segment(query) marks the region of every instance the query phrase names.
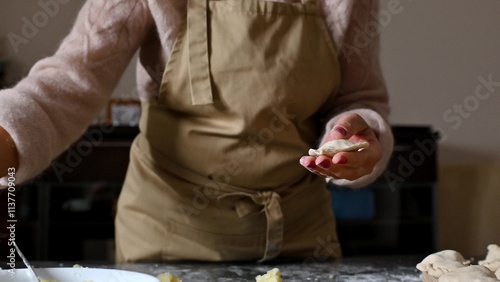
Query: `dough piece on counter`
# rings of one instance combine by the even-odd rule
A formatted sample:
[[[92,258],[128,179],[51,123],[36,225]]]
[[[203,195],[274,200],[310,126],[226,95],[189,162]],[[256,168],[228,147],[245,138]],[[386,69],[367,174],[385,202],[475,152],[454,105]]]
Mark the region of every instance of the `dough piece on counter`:
[[[463,268],[470,265],[470,261],[464,259],[462,255],[458,252],[453,250],[445,250],[432,254],[423,259],[422,262],[418,263],[416,267],[419,271],[425,272],[434,277],[438,278],[444,274],[449,272],[458,268]]]
[[[182,279],[168,272],[167,273],[163,273],[157,276],[157,277],[160,281],[161,282],[182,282]]]
[[[324,155],[332,157],[337,153],[343,151],[352,151],[357,150],[368,147],[369,143],[365,141],[364,142],[354,143],[350,141],[343,139],[337,139],[339,140],[334,140],[327,142],[317,149],[310,149],[307,153],[311,156],[319,156]]]
[[[478,264],[486,267],[492,271],[493,272],[498,272],[500,269],[500,247],[495,244],[491,244],[487,247],[488,251],[487,255],[485,259],[486,260],[479,261]]]
[[[265,275],[258,275],[256,278],[256,282],[282,282],[280,270],[278,268],[274,268],[266,273]]]
[[[465,267],[456,269],[444,274],[439,278],[438,282],[496,282],[500,281],[495,276],[493,272],[487,268],[483,266],[477,265],[473,265]]]
[[[500,280],[500,269],[496,271],[495,274],[498,280],[499,278]]]

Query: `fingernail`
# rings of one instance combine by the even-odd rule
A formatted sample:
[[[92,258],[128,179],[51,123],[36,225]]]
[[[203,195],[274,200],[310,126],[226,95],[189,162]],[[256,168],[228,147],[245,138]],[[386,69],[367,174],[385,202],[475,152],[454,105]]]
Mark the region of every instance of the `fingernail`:
[[[319,163],[318,162],[318,166],[319,166],[326,169],[330,167],[330,161],[325,159],[326,160],[324,160]]]
[[[347,163],[347,159],[344,157],[342,156],[340,157],[333,162],[336,164],[343,164]]]
[[[306,167],[312,169],[316,168],[316,164],[314,162],[310,162],[306,164]]]
[[[334,130],[340,133],[340,134],[345,136],[346,134],[347,136],[347,131],[344,127],[338,126],[334,128]]]
[[[315,161],[308,161],[304,158],[301,158],[300,161],[301,165],[302,165],[307,168],[315,168],[316,166],[314,162]]]

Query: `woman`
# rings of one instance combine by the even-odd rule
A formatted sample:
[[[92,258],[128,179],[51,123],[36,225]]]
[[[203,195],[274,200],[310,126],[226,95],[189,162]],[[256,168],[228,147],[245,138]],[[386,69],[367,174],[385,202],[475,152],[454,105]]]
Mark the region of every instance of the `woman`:
[[[283,3],[258,0],[88,0],[84,5],[71,32],[54,55],[37,63],[28,76],[11,89],[1,91],[0,139],[2,175],[6,175],[8,167],[17,167],[17,181],[22,182],[35,176],[49,165],[50,161],[76,140],[102,108],[134,53],[140,49],[137,72],[138,92],[142,102],[140,133],[133,143],[129,167],[119,200],[116,227],[117,261],[166,260],[192,259],[210,261],[267,260],[279,257],[341,257],[325,179],[353,188],[367,185],[382,173],[392,149],[392,136],[387,122],[388,97],[378,64],[378,37],[361,34],[368,23],[375,23],[376,0],[332,0]],[[339,153],[332,157],[307,157],[307,150],[334,139],[369,142],[370,146],[363,151]],[[367,39],[362,46],[355,39],[362,35]]]

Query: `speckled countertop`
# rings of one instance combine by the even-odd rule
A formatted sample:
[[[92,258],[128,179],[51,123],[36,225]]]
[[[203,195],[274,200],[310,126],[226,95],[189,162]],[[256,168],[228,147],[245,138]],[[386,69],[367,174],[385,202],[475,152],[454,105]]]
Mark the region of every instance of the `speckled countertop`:
[[[68,262],[64,263],[58,262],[33,262],[34,267],[52,267],[63,266],[68,267],[79,264],[85,267],[114,268],[135,271],[154,275],[169,272],[182,278],[184,282],[197,281],[244,281],[248,282],[255,281],[255,276],[263,274],[274,267],[280,269],[284,282],[313,281],[339,281],[352,282],[356,281],[385,282],[391,281],[408,282],[412,281],[421,282],[420,274],[415,267],[417,263],[421,261],[424,257],[382,257],[367,257],[345,258],[341,260],[332,262],[302,261],[287,261],[268,263],[200,263],[195,262],[157,263],[141,263],[119,264],[92,262]]]

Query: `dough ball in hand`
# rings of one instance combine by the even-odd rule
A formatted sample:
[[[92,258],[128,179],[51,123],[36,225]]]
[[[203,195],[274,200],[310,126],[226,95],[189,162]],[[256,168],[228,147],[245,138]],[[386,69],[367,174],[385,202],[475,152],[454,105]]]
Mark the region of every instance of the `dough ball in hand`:
[[[327,142],[317,149],[310,149],[307,153],[311,156],[319,156],[323,155],[333,157],[336,153],[341,152],[360,150],[368,147],[369,143],[365,141],[357,143],[354,143],[348,140],[342,139],[338,139]]]

